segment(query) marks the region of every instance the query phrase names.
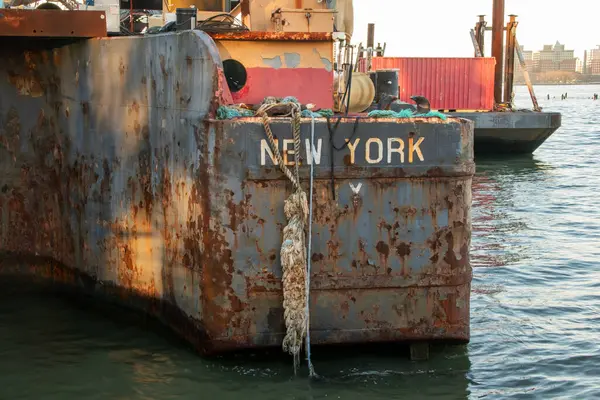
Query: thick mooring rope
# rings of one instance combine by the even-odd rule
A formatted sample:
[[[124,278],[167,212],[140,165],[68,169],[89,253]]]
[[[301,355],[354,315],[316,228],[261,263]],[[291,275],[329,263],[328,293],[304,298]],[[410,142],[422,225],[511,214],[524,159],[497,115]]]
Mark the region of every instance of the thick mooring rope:
[[[306,194],[298,189],[285,201],[284,210],[289,223],[283,230],[283,241],[281,249],[281,259],[283,274],[284,315],[287,331],[282,344],[283,349],[294,356],[294,369],[297,371],[301,349],[306,334],[307,322],[305,309],[306,305],[305,283],[306,279],[306,264],[305,229],[308,211]]]
[[[286,328],[286,334],[283,340],[282,346],[284,350],[292,355],[294,359],[294,370],[297,374],[302,346],[308,328],[307,303],[307,255],[305,239],[305,230],[309,213],[307,196],[300,184],[299,172],[301,108],[299,104],[291,103],[291,111],[295,156],[294,175],[285,164],[277,146],[270,127],[267,111],[278,105],[271,102],[267,102],[257,111],[257,115],[261,115],[264,127],[272,151],[282,171],[294,185],[295,190],[284,203],[284,210],[288,223],[283,232],[283,240],[280,254],[282,267],[283,297],[284,316]]]

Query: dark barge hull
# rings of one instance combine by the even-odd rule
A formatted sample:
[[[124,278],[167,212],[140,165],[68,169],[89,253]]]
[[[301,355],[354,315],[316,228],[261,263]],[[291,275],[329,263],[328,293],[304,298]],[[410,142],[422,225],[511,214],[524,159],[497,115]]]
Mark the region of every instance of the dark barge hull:
[[[520,154],[531,154],[539,148],[561,125],[561,113],[517,111],[519,112],[457,112],[448,114],[454,117],[466,118],[475,122],[475,155]]]

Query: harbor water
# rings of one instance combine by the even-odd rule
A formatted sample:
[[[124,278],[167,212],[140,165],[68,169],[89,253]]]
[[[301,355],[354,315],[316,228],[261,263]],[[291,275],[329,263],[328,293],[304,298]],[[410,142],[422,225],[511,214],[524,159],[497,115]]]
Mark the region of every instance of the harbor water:
[[[313,347],[313,360],[320,379],[308,380],[305,372],[294,378],[291,358],[253,353],[203,360],[182,343],[150,323],[130,316],[115,317],[115,309],[100,308],[77,298],[55,295],[42,286],[10,280],[0,280],[0,399],[131,399],[263,399],[528,399],[583,399],[600,398],[600,250],[600,102],[591,99],[600,86],[542,86],[536,88],[544,110],[563,112],[563,127],[532,156],[513,159],[477,159],[477,175],[473,182],[473,223],[472,262],[474,270],[470,345],[435,347],[428,362],[409,362],[402,347],[325,349]],[[517,105],[531,107],[526,88],[518,86]],[[568,93],[568,100],[560,100],[563,93]]]

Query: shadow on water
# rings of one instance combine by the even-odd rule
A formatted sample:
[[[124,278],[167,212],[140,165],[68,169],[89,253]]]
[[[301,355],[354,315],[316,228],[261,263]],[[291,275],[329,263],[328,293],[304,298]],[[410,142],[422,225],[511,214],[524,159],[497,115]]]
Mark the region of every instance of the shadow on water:
[[[46,362],[55,364],[56,371],[61,371],[61,357],[69,353],[69,362],[76,364],[88,354],[105,353],[111,366],[98,365],[106,379],[128,382],[144,393],[154,393],[147,398],[168,398],[176,392],[182,393],[177,398],[195,398],[200,393],[220,398],[275,399],[358,399],[367,396],[372,399],[409,398],[459,399],[468,397],[470,361],[466,345],[436,344],[432,346],[429,361],[410,362],[406,345],[386,344],[351,346],[313,346],[313,362],[319,378],[309,380],[305,360],[297,376],[293,375],[292,359],[277,349],[245,351],[210,357],[201,357],[162,324],[135,311],[79,293],[58,291],[51,285],[20,278],[2,278],[0,300],[5,305],[8,301],[21,303],[22,310],[18,312],[11,306],[0,307],[0,320],[15,329],[27,330],[33,341],[10,343],[15,336],[2,337],[4,344],[0,346],[0,354],[6,348],[21,347],[23,362],[28,363],[27,354],[39,359],[42,353],[48,358]],[[118,388],[110,388],[108,393],[123,395]],[[49,321],[63,325],[48,329]],[[18,319],[23,324],[10,323],[11,319]],[[79,380],[75,372],[74,381]]]
[[[554,169],[552,165],[539,160],[531,153],[526,155],[516,155],[511,157],[491,156],[478,156],[476,160],[476,175],[505,175],[520,176],[541,173]]]

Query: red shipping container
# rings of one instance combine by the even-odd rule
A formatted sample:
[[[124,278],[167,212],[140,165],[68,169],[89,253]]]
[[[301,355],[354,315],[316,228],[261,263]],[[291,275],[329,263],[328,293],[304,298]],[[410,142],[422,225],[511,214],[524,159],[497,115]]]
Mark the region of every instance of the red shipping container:
[[[416,58],[394,57],[375,57],[372,61],[372,70],[393,69],[399,69],[399,96],[402,101],[412,103],[411,96],[418,95],[426,97],[430,102],[433,110],[467,110],[488,111],[494,108],[494,80],[495,58]]]

